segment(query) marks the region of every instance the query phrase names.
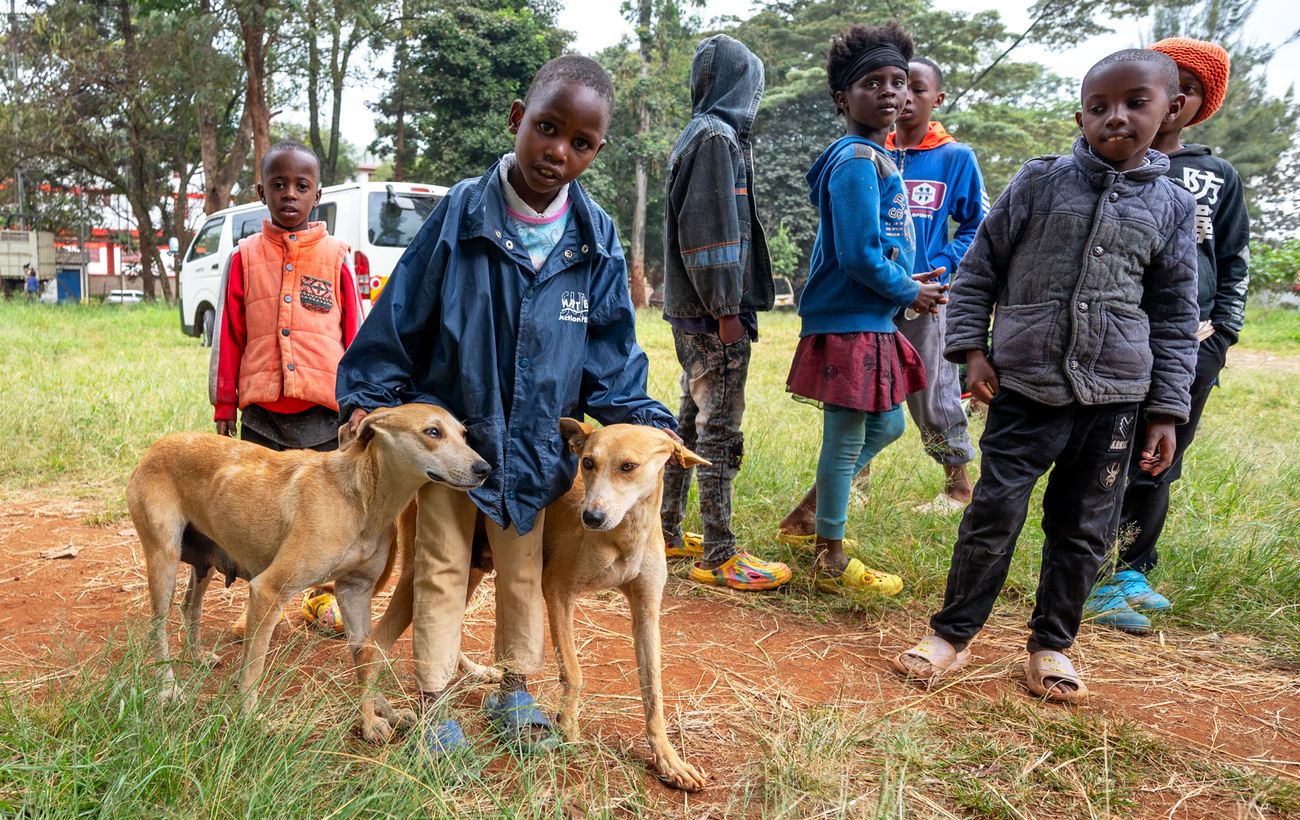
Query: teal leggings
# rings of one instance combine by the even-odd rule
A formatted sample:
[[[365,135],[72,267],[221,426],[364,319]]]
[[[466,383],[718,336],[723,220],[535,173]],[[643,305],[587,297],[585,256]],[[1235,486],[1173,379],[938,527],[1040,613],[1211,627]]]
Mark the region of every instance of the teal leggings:
[[[901,404],[884,413],[867,413],[827,404],[823,411],[823,440],[816,474],[817,500],[816,531],[818,538],[837,540],[843,539],[852,479],[884,448],[904,434],[905,424]]]

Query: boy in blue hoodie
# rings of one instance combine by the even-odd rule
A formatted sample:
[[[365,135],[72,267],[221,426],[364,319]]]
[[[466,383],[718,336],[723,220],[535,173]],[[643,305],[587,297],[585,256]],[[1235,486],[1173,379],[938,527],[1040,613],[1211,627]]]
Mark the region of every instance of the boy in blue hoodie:
[[[755,209],[753,160],[749,136],[764,86],[763,63],[737,40],[722,34],[706,38],[696,49],[691,69],[692,118],[674,145],[668,164],[665,221],[664,318],[671,324],[678,360],[682,367],[679,426],[685,445],[712,463],[690,469],[671,464],[666,468],[661,518],[667,555],[699,557],[691,572],[692,581],[750,591],[771,589],[789,582],[792,570],[783,563],[763,560],[738,549],[731,525],[733,481],[740,469],[744,450],[741,426],[752,340],[757,338],[757,311],[771,310],[774,299],[773,277],[765,237]],[[684,533],[681,529],[693,470],[698,477],[703,537]]]
[[[468,494],[429,483],[418,494],[413,630],[415,677],[426,704],[442,698],[457,668],[476,517],[483,515],[497,573],[495,654],[504,674],[501,690],[484,701],[488,717],[505,740],[523,752],[546,751],[559,746],[550,723],[526,690],[526,678],[543,664],[542,537],[545,507],[570,489],[578,466],[560,438],[559,418],[589,414],[603,424],[640,423],[676,431],[672,414],[647,394],[648,359],[637,343],[622,248],[612,221],[575,181],[603,147],[615,92],[606,70],[588,58],[566,54],[540,68],[525,99],[512,103],[508,123],[516,148],[481,177],[456,184],[421,227],[339,367],[337,389],[340,410],[354,427],[373,408],[423,401],[445,407],[466,425],[466,440],[493,468],[485,483]],[[431,755],[464,749],[469,744],[454,718],[429,724],[422,741]]]
[[[920,56],[909,63],[909,96],[885,144],[903,177],[916,236],[913,273],[932,271],[948,284],[990,206],[978,162],[972,149],[949,136],[942,124],[931,119],[934,110],[944,102],[943,74],[937,63]],[[919,352],[926,368],[928,387],[907,396],[908,411],[918,427],[926,453],[945,469],[944,492],[916,510],[939,513],[959,511],[971,498],[972,486],[966,465],[976,456],[967,429],[967,417],[961,405],[961,389],[958,366],[944,358],[946,308],[941,306],[939,312],[922,316],[907,310],[897,327]],[[950,240],[949,219],[958,225]]]

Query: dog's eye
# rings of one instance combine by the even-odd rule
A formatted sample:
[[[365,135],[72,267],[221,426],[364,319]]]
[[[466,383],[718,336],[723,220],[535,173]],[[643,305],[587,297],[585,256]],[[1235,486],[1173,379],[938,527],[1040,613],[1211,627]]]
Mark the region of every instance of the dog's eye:
[[[439,428],[435,427],[431,427],[426,430],[426,434],[432,438],[440,438],[442,434]]]
[[[587,470],[591,470],[595,468],[594,460],[590,457],[584,457],[581,462],[582,468]]]
[[[633,462],[627,462],[621,465],[621,470],[624,472],[629,472],[635,470],[639,465]]]

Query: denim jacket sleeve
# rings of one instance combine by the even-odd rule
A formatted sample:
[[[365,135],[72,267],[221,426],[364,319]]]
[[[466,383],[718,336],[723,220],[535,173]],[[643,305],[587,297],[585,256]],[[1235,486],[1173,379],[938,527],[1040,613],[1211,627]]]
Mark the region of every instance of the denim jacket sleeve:
[[[445,197],[427,219],[399,261],[379,298],[340,361],[337,374],[336,393],[341,418],[346,419],[356,409],[372,410],[381,406],[395,406],[403,402],[403,393],[412,382],[417,362],[434,337],[431,324],[439,314],[441,285],[452,247],[443,234],[455,239],[455,215],[449,213],[451,200],[461,200],[452,193]]]
[[[1148,317],[1150,347],[1153,358],[1150,385],[1143,407],[1144,415],[1165,414],[1173,416],[1181,423],[1187,420],[1190,407],[1189,389],[1194,375],[1198,344],[1195,337],[1199,313],[1197,302],[1198,275],[1195,230],[1195,200],[1180,188],[1182,196],[1175,211],[1176,218],[1165,246],[1154,255],[1144,271],[1141,307]]]
[[[1021,169],[991,208],[976,230],[974,239],[959,263],[959,275],[953,276],[947,313],[945,357],[954,362],[964,362],[969,349],[988,353],[988,336],[993,308],[1003,283],[1013,250],[1030,210],[1036,177],[1028,164]]]
[[[853,279],[901,308],[915,301],[920,286],[911,276],[909,259],[907,268],[887,256],[883,240],[880,216],[882,198],[885,194],[875,163],[865,159],[851,159],[832,170],[827,192],[832,200],[831,217],[839,265]]]
[[[663,404],[648,395],[648,358],[636,340],[635,317],[627,284],[626,267],[618,237],[612,234],[606,244],[613,254],[596,262],[592,278],[593,308],[589,314],[579,410],[603,424],[632,423],[677,430],[676,419]]]
[[[683,158],[668,205],[676,216],[682,261],[686,274],[705,307],[714,318],[741,313],[742,298],[746,289],[746,259],[742,258],[742,240],[736,187],[737,171],[741,160],[737,146],[723,134],[714,134],[704,138],[697,147]]]

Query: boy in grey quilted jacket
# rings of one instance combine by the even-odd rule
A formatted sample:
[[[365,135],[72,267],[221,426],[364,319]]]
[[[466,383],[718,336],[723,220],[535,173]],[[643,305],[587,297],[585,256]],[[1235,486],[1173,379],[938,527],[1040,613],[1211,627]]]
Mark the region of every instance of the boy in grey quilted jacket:
[[[953,280],[945,356],[967,364],[969,388],[990,407],[981,446],[981,475],[959,530],[942,609],[931,618],[932,635],[894,660],[898,671],[930,680],[970,662],[969,643],[984,624],[1005,581],[1035,482],[1053,466],[1044,497],[1042,564],[1028,643],[1027,682],[1034,693],[1055,701],[1080,702],[1088,690],[1062,651],[1073,645],[1087,597],[1115,535],[1114,509],[1130,458],[1140,403],[1148,425],[1139,466],[1155,474],[1166,468],[1174,455],[1174,426],[1187,420],[1198,323],[1193,197],[1166,176],[1168,157],[1148,149],[1159,127],[1178,116],[1183,102],[1175,63],[1156,51],[1126,50],[1103,59],[1085,76],[1077,120],[1082,131],[1070,156],[1031,159],[991,209]]]

